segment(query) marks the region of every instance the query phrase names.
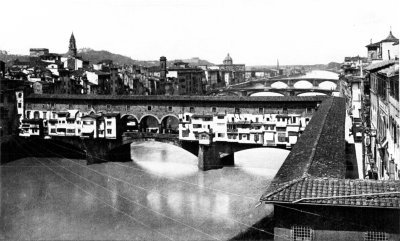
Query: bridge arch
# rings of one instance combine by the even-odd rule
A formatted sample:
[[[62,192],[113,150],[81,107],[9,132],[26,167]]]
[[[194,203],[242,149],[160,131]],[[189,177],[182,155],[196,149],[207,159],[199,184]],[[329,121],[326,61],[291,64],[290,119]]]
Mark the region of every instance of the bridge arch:
[[[314,96],[323,95],[327,95],[327,94],[319,92],[304,92],[306,93],[301,93],[296,96]]]
[[[167,114],[161,118],[161,133],[179,134],[179,120],[178,116],[171,114]]]
[[[233,90],[230,90],[216,94],[216,96],[241,96],[241,94],[237,91]]]
[[[335,89],[337,88],[337,84],[332,81],[326,80],[328,81],[324,81],[319,84],[319,88],[324,89],[329,89],[327,90]]]
[[[258,96],[286,96],[283,94],[278,92],[270,91],[264,91],[262,92],[258,92],[250,94],[250,96],[255,96],[253,97]]]
[[[302,89],[309,89],[313,88],[313,83],[309,81],[305,80],[300,80],[296,82],[295,82],[293,86],[295,87],[293,88]]]
[[[277,81],[271,84],[271,88],[283,89],[288,88],[288,84],[282,81]]]
[[[140,126],[140,130],[138,131],[144,132],[160,133],[160,125],[161,123],[157,116],[156,116],[152,114],[146,114],[142,116],[139,121]]]
[[[235,155],[235,167],[239,168],[244,171],[252,174],[256,174],[257,176],[272,177],[274,176],[282,165],[289,154],[290,150],[282,148],[276,147],[260,147],[256,148],[252,148],[238,151],[231,155]]]
[[[121,118],[121,125],[123,129],[123,132],[135,132],[139,131],[139,123],[138,119],[135,115],[131,114],[124,114]]]

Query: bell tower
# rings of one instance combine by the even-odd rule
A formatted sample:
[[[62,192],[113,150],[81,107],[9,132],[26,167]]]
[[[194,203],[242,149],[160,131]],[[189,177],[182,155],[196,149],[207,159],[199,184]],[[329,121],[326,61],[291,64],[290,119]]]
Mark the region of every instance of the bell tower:
[[[70,38],[69,45],[68,56],[71,57],[76,57],[77,55],[77,50],[75,38],[73,33],[72,33]]]

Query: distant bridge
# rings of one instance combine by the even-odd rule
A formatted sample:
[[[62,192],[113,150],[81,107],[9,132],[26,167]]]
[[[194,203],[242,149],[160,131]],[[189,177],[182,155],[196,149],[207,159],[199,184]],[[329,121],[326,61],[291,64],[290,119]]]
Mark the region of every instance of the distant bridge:
[[[297,96],[301,94],[312,92],[328,95],[335,91],[338,91],[338,87],[339,79],[313,78],[276,78],[270,79],[264,78],[266,79],[259,79],[245,82],[229,86],[230,87],[215,90],[210,93],[212,95],[224,95],[249,96],[255,93],[266,92],[271,92],[280,94],[284,96]]]

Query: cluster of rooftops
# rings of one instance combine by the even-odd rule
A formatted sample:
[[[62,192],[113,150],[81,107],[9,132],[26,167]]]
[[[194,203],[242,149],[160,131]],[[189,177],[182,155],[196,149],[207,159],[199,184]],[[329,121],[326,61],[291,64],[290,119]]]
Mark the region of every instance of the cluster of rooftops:
[[[346,168],[345,151],[345,138],[344,134],[345,122],[345,100],[341,98],[326,98],[321,104],[303,133],[272,181],[271,184],[259,200],[266,203],[308,204],[317,205],[370,207],[391,208],[400,209],[400,181],[395,181],[383,180],[345,179]]]

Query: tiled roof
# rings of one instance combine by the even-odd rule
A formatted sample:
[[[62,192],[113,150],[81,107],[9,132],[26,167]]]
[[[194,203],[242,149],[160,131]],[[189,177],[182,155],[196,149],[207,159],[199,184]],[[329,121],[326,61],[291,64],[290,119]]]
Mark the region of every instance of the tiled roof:
[[[383,69],[379,71],[378,72],[378,73],[386,75],[388,77],[392,77],[396,75],[399,75],[399,66],[400,65],[397,64],[393,65],[387,68]]]
[[[373,63],[369,65],[365,68],[366,70],[371,71],[375,70],[388,66],[395,64],[395,59],[389,59],[391,60],[378,61],[380,62]]]
[[[273,179],[270,188],[292,180],[302,178],[308,176],[317,177],[344,178],[345,174],[345,138],[344,134],[345,118],[345,100],[342,98],[329,98],[322,102],[319,107],[317,112],[315,112],[305,130]]]
[[[365,46],[367,47],[379,47],[380,46],[380,42],[375,42],[377,43],[372,43],[368,45]]]
[[[395,42],[399,40],[397,38],[393,36],[392,31],[390,31],[389,35],[383,40],[380,42]]]
[[[351,179],[321,178],[303,178],[283,183],[263,195],[260,200],[269,203],[282,203],[311,204],[337,206],[377,207],[392,208],[400,209],[400,181],[393,181],[385,180],[379,181],[373,180]]]

